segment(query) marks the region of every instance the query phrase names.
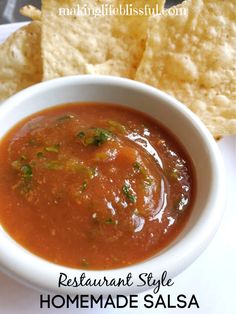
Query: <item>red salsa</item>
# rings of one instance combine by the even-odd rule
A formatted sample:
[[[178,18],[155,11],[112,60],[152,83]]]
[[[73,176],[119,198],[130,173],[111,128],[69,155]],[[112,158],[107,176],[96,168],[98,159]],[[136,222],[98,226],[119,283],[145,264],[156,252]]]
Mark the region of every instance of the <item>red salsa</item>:
[[[175,137],[155,120],[141,112],[115,105],[90,104],[86,103],[58,106],[32,115],[15,126],[0,142],[0,222],[4,229],[19,243],[30,251],[52,262],[76,268],[99,269],[110,269],[134,264],[152,256],[164,248],[174,240],[183,228],[190,215],[193,204],[195,186],[193,166],[189,157]]]

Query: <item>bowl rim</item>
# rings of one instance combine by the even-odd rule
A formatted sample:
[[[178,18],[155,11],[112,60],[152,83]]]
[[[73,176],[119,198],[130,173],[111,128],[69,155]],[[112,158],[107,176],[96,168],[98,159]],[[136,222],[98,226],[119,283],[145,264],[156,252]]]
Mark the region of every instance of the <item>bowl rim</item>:
[[[161,253],[158,257],[160,266],[164,264],[170,276],[174,277],[182,271],[196,259],[207,246],[214,235],[220,223],[226,198],[225,177],[223,161],[218,147],[214,139],[206,127],[197,116],[179,101],[163,92],[151,86],[139,82],[124,78],[107,76],[87,75],[80,75],[54,79],[50,81],[40,83],[30,87],[14,95],[5,101],[0,106],[0,114],[9,114],[15,110],[21,102],[30,97],[39,95],[55,87],[62,88],[74,84],[81,85],[93,84],[101,86],[114,86],[134,90],[140,90],[144,93],[152,94],[155,98],[164,101],[175,108],[191,122],[198,131],[198,134],[208,151],[210,159],[215,171],[215,179],[209,201],[208,210],[205,210],[198,224],[204,232],[204,238],[199,236],[199,228],[193,228],[185,238],[168,250]],[[54,276],[62,272],[74,277],[84,272],[90,278],[103,278],[103,276],[114,278],[121,277],[121,274],[135,273],[136,274],[144,272],[145,269],[157,275],[157,268],[154,261],[155,257],[127,267],[108,270],[80,270],[54,264],[43,259],[29,252],[9,237],[8,245],[11,241],[15,251],[10,251],[6,243],[0,243],[0,266],[4,272],[10,273],[14,278],[27,283],[31,286],[45,289],[50,291],[71,292],[73,289],[67,289],[57,288]],[[134,284],[133,288],[119,288],[118,292],[128,294],[132,292],[142,292],[149,287],[137,288],[138,278],[133,278]],[[109,294],[113,293],[109,287],[105,287],[97,289],[93,289],[94,293],[105,294]],[[84,288],[79,291],[91,294],[91,290]],[[178,264],[178,272],[173,267],[173,257],[175,263]],[[39,269],[47,277],[46,280],[38,273]],[[165,270],[160,268],[158,273]],[[186,253],[186,247],[190,248]],[[210,227],[208,222],[211,221]],[[8,262],[11,260],[15,262]]]

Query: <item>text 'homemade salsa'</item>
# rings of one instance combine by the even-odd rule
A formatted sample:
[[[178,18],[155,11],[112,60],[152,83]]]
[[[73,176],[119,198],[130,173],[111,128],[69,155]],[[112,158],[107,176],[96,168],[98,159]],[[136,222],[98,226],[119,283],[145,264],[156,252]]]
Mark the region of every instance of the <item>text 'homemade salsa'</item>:
[[[107,269],[125,266],[139,262],[155,254],[169,244],[181,231],[190,215],[193,199],[194,184],[192,163],[180,143],[155,120],[138,111],[114,105],[90,104],[70,104],[49,109],[36,114],[22,121],[11,130],[0,143],[0,222],[5,229],[14,239],[32,252],[55,263],[78,268],[99,269]]]

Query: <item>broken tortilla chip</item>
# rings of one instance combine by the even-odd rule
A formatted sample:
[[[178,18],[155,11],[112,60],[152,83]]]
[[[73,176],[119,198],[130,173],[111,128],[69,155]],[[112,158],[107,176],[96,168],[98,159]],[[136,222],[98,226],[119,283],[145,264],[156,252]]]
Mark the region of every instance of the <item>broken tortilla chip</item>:
[[[236,1],[206,0],[197,0],[193,1],[189,0],[176,7],[179,8],[188,8],[188,15],[176,16],[155,16],[150,18],[149,23],[148,36],[146,49],[141,63],[136,74],[136,80],[152,85],[170,94],[182,102],[198,115],[215,137],[232,134],[236,134],[236,29]]]
[[[130,16],[112,15],[96,16],[90,15],[80,16],[76,15],[76,8],[88,6],[88,2],[83,0],[78,1],[72,0],[42,0],[42,49],[44,80],[50,79],[62,76],[81,74],[100,74],[134,78],[138,66],[142,57],[145,48],[147,24],[148,16]],[[101,10],[102,6],[111,6],[116,9],[120,6],[131,5],[135,8],[144,5],[143,1],[137,0],[130,1],[124,0],[120,1],[112,0],[108,1],[100,0],[90,0],[89,7],[97,12]],[[148,2],[149,8],[154,7],[158,4],[160,10],[164,4],[164,0],[152,0]]]
[[[29,86],[39,82],[42,80],[42,65],[40,49],[41,45],[40,43],[41,37],[41,22],[35,21],[18,30],[9,37],[4,43],[0,45],[0,100],[3,100],[17,92]]]
[[[31,5],[25,5],[27,6],[23,6],[20,10],[21,15],[25,16],[33,20],[37,20],[40,21],[41,19],[41,11],[37,8]]]

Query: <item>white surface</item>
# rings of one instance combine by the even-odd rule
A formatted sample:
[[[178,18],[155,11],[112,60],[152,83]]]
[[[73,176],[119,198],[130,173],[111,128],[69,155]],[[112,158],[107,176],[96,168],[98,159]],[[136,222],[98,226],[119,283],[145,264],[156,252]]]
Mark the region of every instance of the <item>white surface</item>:
[[[236,172],[235,168],[236,160],[236,137],[229,137],[222,140],[219,144],[226,165],[227,177],[228,202],[222,222],[221,226],[212,242],[203,254],[185,271],[180,275],[174,279],[175,285],[170,288],[165,288],[160,291],[164,295],[171,294],[172,297],[179,294],[184,294],[190,296],[195,293],[201,309],[176,309],[172,310],[159,308],[158,310],[150,309],[143,309],[140,305],[139,309],[112,310],[114,309],[102,310],[98,308],[86,310],[71,309],[55,310],[57,309],[39,310],[39,297],[40,293],[20,285],[13,280],[0,273],[0,314],[31,313],[37,314],[42,313],[101,313],[102,311],[106,313],[157,313],[189,313],[193,314],[197,313],[206,314],[236,314],[236,304],[234,301],[236,289],[236,225],[236,210],[235,206],[236,202],[235,184]],[[4,28],[0,27],[0,38],[6,37],[8,28],[4,26]],[[144,294],[139,294],[140,303],[141,305]]]

